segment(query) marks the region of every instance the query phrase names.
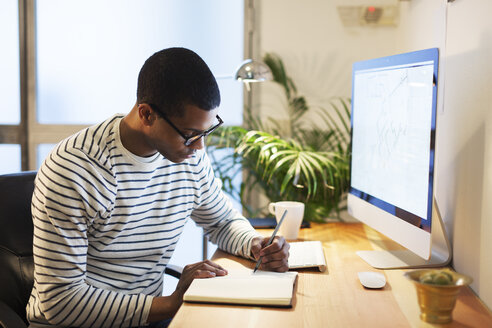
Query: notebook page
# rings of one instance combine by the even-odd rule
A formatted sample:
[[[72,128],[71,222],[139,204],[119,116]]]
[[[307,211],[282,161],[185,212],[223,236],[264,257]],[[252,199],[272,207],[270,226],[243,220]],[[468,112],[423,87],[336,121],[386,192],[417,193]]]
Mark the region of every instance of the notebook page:
[[[283,273],[259,271],[253,274],[252,270],[229,270],[229,275],[211,278],[199,279],[194,280],[184,296],[185,301],[226,303],[243,304],[272,305],[290,305],[293,293],[293,289],[297,272],[287,272]]]

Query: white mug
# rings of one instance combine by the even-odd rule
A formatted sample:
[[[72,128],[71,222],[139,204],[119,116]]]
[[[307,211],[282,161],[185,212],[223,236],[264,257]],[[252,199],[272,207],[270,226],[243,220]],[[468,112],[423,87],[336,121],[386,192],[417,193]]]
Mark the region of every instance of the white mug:
[[[297,239],[299,230],[303,219],[304,211],[304,203],[300,202],[290,201],[282,201],[278,202],[273,202],[269,204],[268,208],[270,213],[276,216],[277,225],[280,220],[286,209],[287,213],[279,229],[279,235],[285,236],[283,237],[288,240],[293,240]]]

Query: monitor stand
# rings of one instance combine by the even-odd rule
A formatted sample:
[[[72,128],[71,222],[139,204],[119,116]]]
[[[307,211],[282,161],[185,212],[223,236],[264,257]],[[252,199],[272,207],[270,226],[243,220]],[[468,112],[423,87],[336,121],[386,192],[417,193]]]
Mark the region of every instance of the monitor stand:
[[[431,254],[430,259],[426,260],[420,257],[412,252],[407,250],[389,251],[357,251],[356,254],[360,256],[363,260],[372,266],[377,269],[395,269],[436,267],[445,266],[450,262],[452,254],[451,247],[447,236],[442,218],[434,195],[433,202],[436,215],[433,217],[431,231]]]

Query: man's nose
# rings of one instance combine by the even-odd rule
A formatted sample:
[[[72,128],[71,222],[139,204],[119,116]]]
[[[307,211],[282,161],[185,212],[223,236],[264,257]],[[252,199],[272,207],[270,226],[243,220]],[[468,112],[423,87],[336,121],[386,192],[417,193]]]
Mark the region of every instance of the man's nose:
[[[190,145],[189,144],[189,148],[196,149],[196,150],[200,150],[200,149],[204,148],[205,144],[205,139],[203,136],[201,137]]]

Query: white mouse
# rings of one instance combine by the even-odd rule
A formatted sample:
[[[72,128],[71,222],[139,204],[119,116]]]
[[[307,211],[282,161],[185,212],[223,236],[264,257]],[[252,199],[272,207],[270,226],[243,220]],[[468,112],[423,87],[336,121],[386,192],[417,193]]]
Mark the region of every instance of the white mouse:
[[[384,287],[386,283],[386,280],[384,274],[377,272],[358,272],[358,276],[361,283],[364,287],[369,288],[375,289]]]

